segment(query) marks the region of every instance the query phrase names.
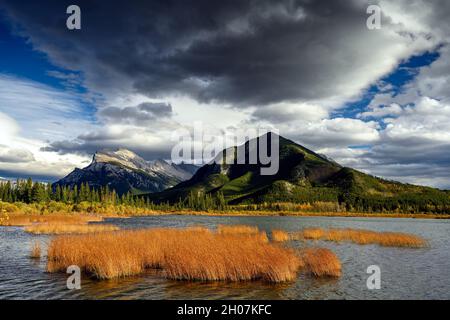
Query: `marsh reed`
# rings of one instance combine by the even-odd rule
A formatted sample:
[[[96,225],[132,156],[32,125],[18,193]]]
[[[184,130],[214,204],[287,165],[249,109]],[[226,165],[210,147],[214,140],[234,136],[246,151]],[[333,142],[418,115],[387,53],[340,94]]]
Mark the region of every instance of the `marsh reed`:
[[[337,242],[342,242],[347,241],[362,245],[371,244],[375,244],[388,247],[399,247],[420,248],[426,246],[427,244],[426,240],[418,236],[410,234],[397,232],[380,232],[358,229],[332,229],[312,228],[308,228],[299,232],[291,234],[291,239],[298,240],[321,240]]]
[[[218,225],[217,228],[217,233],[220,234],[226,235],[233,234],[239,234],[243,235],[248,234],[252,235],[253,234],[257,234],[261,231],[255,226],[241,225]]]
[[[300,255],[303,265],[305,272],[310,274],[316,277],[341,277],[341,264],[338,257],[330,250],[325,248],[305,248],[300,251]]]
[[[32,214],[10,214],[0,222],[0,226],[27,226],[32,225],[38,223],[45,223],[49,224],[53,223],[58,224],[86,224],[90,222],[99,222],[103,221],[103,218],[99,216],[84,215],[58,214],[38,215]]]
[[[41,247],[39,242],[37,241],[35,241],[31,247],[30,258],[35,259],[40,259],[41,255]]]
[[[285,231],[277,229],[273,230],[272,229],[271,235],[272,233],[272,241],[278,242],[282,242],[287,241],[290,239],[289,233],[288,233]]]
[[[120,230],[117,226],[106,224],[72,224],[58,223],[52,222],[54,223],[44,223],[29,225],[24,228],[25,232],[36,234],[81,234],[102,232],[115,231]]]
[[[266,241],[261,237],[261,233],[252,234],[213,232],[205,228],[196,227],[184,229],[158,229],[132,230],[82,235],[74,235],[58,236],[50,242],[48,250],[48,272],[64,271],[67,266],[75,264],[87,273],[99,279],[107,279],[128,276],[142,273],[149,268],[158,268],[162,269],[167,278],[180,280],[231,281],[261,280],[269,282],[282,282],[294,280],[298,270],[302,264],[298,256],[293,249],[281,247]]]
[[[262,242],[269,242],[266,232],[262,231],[259,230],[258,227],[254,226],[242,225],[218,225],[216,231],[218,234],[226,236],[226,235],[231,236],[231,235],[240,236],[246,236],[255,237],[259,238]]]

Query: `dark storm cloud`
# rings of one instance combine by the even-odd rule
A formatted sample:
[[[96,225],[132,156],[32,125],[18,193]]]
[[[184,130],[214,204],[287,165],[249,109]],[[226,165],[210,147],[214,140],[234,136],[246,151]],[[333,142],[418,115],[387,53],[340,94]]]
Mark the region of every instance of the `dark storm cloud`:
[[[23,149],[15,149],[4,145],[0,145],[0,162],[11,163],[25,163],[35,161],[35,159],[33,155],[30,151]]]
[[[381,144],[376,145],[366,156],[379,164],[388,165],[392,165],[400,163],[409,165],[412,164],[450,166],[450,153],[446,150],[450,150],[450,143],[446,142],[438,142],[433,139],[404,139],[393,141],[386,140]]]
[[[149,160],[158,159],[170,159],[172,145],[164,144],[152,145],[147,148],[145,145],[139,146],[131,146],[112,140],[108,141],[104,140],[91,140],[87,139],[79,142],[69,141],[57,141],[52,143],[45,147],[41,148],[41,151],[45,151],[56,152],[61,155],[74,154],[91,156],[97,151],[106,149],[113,150],[121,148],[125,148],[134,152],[145,159]]]
[[[162,118],[169,118],[172,114],[172,107],[170,104],[158,103],[142,103],[135,107],[128,107],[122,108],[112,107],[108,107],[101,109],[99,113],[99,117],[103,119],[108,121],[108,123],[122,123],[138,125],[148,125],[152,121],[159,120]]]
[[[83,145],[74,141],[62,140],[61,141],[57,141],[50,143],[46,146],[39,149],[42,151],[47,152],[57,152],[60,154],[68,154],[70,149],[70,153],[86,155],[87,154],[91,154],[96,152],[98,146],[93,146],[93,148],[90,148]]]
[[[54,175],[44,175],[37,173],[31,173],[29,172],[25,173],[21,170],[15,170],[1,169],[0,167],[0,176],[4,178],[7,180],[15,181],[17,179],[25,179],[32,178],[34,182],[35,181],[46,182],[53,182],[63,177],[59,174],[56,171]]]
[[[276,102],[328,98],[344,94],[347,89],[336,85],[347,71],[358,66],[358,60],[371,58],[363,52],[356,52],[350,47],[357,33],[356,47],[361,39],[370,39],[377,36],[365,27],[367,2],[346,0],[326,1],[293,0],[273,1],[234,0],[228,1],[197,0],[193,1],[129,1],[122,3],[77,0],[82,12],[82,31],[70,31],[65,28],[66,8],[73,1],[18,1],[6,0],[7,14],[24,29],[36,47],[49,55],[53,61],[63,67],[84,71],[88,86],[101,92],[119,90],[129,82],[132,88],[153,98],[164,97],[171,94],[188,94],[202,102],[218,101],[242,106],[267,104]]]

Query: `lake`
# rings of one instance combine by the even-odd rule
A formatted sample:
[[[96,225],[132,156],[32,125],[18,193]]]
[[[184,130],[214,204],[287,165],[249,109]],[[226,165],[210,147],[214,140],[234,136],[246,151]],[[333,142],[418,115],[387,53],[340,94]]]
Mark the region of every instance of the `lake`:
[[[421,236],[429,241],[429,247],[419,249],[382,247],[375,245],[359,245],[348,243],[336,243],[321,241],[306,243],[312,246],[321,246],[331,249],[341,259],[343,275],[337,279],[318,279],[300,274],[296,282],[282,284],[269,284],[261,282],[228,283],[222,282],[192,282],[167,280],[157,271],[150,271],[143,275],[115,280],[97,281],[84,276],[81,282],[81,290],[67,290],[66,285],[67,274],[46,274],[46,259],[36,260],[28,258],[34,240],[40,240],[42,244],[48,243],[52,236],[38,236],[25,233],[21,227],[0,227],[0,299],[450,299],[450,220],[383,218],[316,217],[300,217],[196,216],[172,215],[164,216],[134,217],[127,219],[105,219],[105,223],[113,224],[125,229],[131,228],[204,226],[213,228],[220,224],[240,224],[255,225],[268,232],[273,229],[282,229],[288,231],[295,231],[308,227],[366,229],[376,231],[386,231],[405,232]],[[369,290],[365,284],[369,276],[366,272],[369,265],[378,265],[381,270],[381,290]],[[286,244],[293,247],[306,245],[299,242],[294,241]]]

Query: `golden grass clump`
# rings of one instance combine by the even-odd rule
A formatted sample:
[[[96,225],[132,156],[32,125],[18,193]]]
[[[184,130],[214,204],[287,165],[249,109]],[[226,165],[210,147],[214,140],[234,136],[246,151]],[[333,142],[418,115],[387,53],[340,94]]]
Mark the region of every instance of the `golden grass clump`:
[[[305,272],[312,275],[316,277],[341,277],[341,264],[338,257],[334,253],[328,249],[324,248],[308,248],[300,250],[300,255]]]
[[[321,240],[339,242],[347,241],[362,245],[369,244],[376,244],[381,246],[396,247],[403,247],[418,248],[426,246],[427,242],[422,238],[418,236],[410,234],[395,232],[377,232],[368,230],[350,229],[328,229],[328,230],[317,228],[308,228],[292,236],[296,239],[317,240]]]
[[[259,229],[255,226],[241,225],[219,225],[217,228],[217,233],[225,235],[234,234],[250,234],[250,235],[259,233]]]
[[[292,249],[282,247],[263,241],[259,233],[248,235],[213,232],[204,228],[175,229],[171,228],[158,229],[130,230],[106,233],[58,236],[50,242],[48,250],[48,272],[64,271],[70,265],[78,265],[85,272],[99,279],[108,279],[139,274],[150,268],[161,268],[168,279],[214,281],[218,280],[229,281],[264,280],[270,282],[281,282],[295,280],[297,272],[302,262]]]
[[[304,229],[302,233],[302,237],[305,239],[311,240],[315,240],[322,239],[324,236],[325,232],[323,229],[317,228],[307,228],[309,229]]]
[[[226,235],[245,236],[259,237],[261,241],[265,242],[269,242],[267,235],[264,231],[259,231],[258,227],[254,226],[242,225],[218,225],[217,229],[217,233],[222,235]]]
[[[290,239],[290,238],[289,234],[285,231],[276,229],[277,230],[272,230],[272,241],[279,242],[289,241]]]
[[[61,224],[63,223],[68,224],[86,224],[90,222],[99,222],[103,221],[103,218],[99,216],[79,215],[59,214],[37,215],[27,214],[10,214],[4,219],[0,221],[0,226],[28,226],[37,223],[43,223],[52,224],[50,223]]]
[[[30,258],[36,259],[40,259],[41,255],[41,250],[40,243],[36,241],[35,241],[32,246],[31,249]]]
[[[29,233],[36,234],[81,234],[103,232],[115,231],[119,230],[119,227],[113,225],[103,224],[72,224],[56,223],[47,223],[35,224],[28,226],[26,226],[24,230]]]

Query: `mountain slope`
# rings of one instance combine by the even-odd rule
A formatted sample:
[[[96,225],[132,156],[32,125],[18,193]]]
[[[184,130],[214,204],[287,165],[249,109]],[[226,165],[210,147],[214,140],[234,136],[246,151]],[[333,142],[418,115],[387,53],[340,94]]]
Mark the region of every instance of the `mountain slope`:
[[[280,164],[278,173],[272,176],[261,176],[260,171],[261,165],[211,163],[200,168],[192,178],[162,192],[149,195],[150,199],[156,202],[175,202],[188,196],[191,192],[215,195],[220,192],[229,204],[273,203],[278,202],[310,203],[317,202],[332,202],[346,205],[348,210],[357,209],[362,211],[387,208],[391,210],[406,208],[410,206],[450,206],[450,196],[448,192],[427,187],[417,186],[390,181],[368,175],[353,169],[343,167],[331,160],[285,138],[279,137]],[[251,143],[233,148],[244,148],[248,159],[248,153]]]
[[[95,154],[90,165],[83,169],[77,168],[64,178],[54,183],[52,187],[61,186],[67,186],[73,188],[76,184],[79,188],[81,184],[87,183],[92,187],[98,188],[104,186],[114,189],[119,195],[129,191],[134,194],[138,194],[162,191],[192,177],[194,168],[185,169],[187,165],[179,166],[175,164],[170,164],[163,160],[157,160],[152,162],[148,162],[131,151],[124,149],[120,149],[115,151],[110,151],[104,150]]]
[[[163,193],[153,195],[151,198],[157,200],[173,200],[188,195],[191,191],[200,192],[210,192],[214,193],[219,191],[223,193],[227,200],[235,202],[240,202],[253,196],[258,196],[263,192],[279,181],[284,181],[290,184],[301,186],[316,184],[326,181],[341,169],[341,166],[285,138],[279,136],[279,147],[280,161],[278,173],[274,175],[269,175],[265,176],[260,174],[261,164],[230,164],[216,163],[212,162],[200,168],[192,178]],[[246,144],[238,147],[234,147],[234,153],[240,148],[244,148],[247,160],[251,143],[247,142]]]

